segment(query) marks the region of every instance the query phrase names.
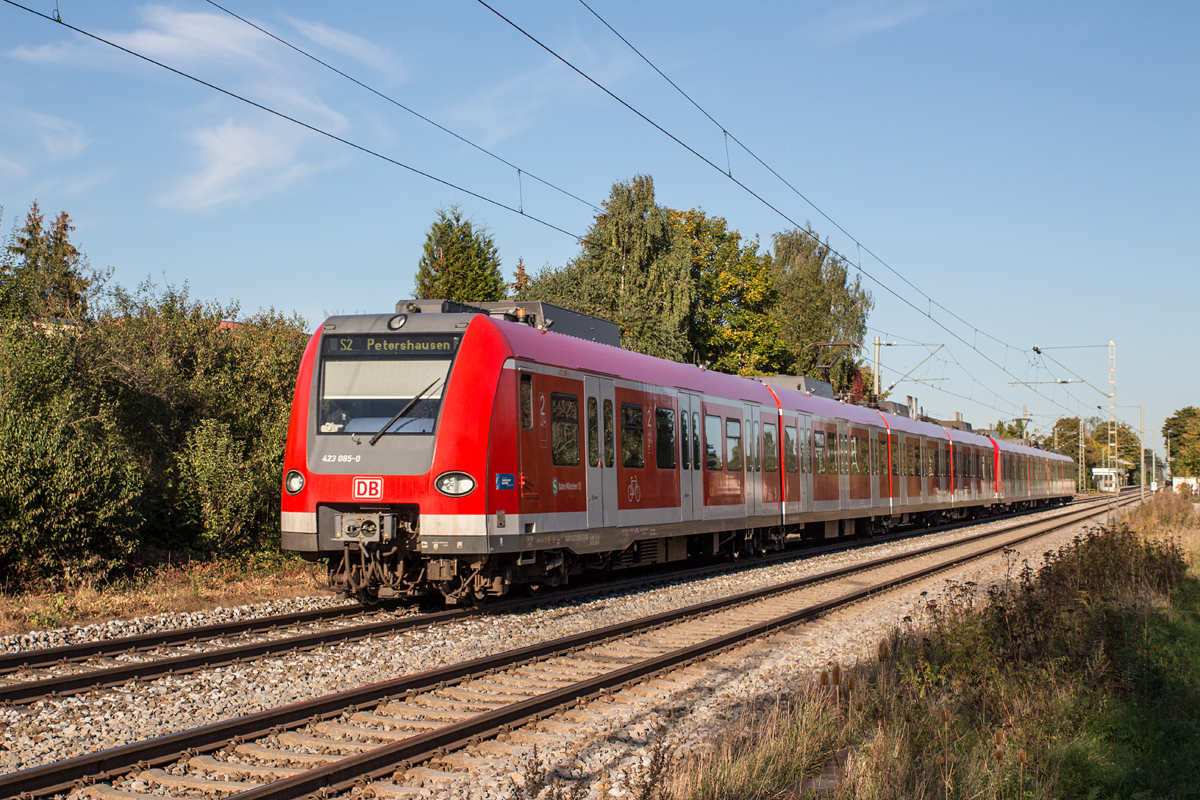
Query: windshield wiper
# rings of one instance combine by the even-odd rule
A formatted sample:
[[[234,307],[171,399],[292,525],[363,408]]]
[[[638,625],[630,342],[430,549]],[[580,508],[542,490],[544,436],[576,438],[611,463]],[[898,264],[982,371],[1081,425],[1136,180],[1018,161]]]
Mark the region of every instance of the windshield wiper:
[[[443,379],[439,378],[423,389],[383,426],[369,441],[369,445],[374,446],[389,428],[399,420],[420,400],[437,384]]]

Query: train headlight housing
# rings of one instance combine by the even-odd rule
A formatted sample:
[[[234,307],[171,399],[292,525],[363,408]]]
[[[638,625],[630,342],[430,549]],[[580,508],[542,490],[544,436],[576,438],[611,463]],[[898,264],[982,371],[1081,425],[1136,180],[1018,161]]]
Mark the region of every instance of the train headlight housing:
[[[389,330],[398,330],[406,323],[407,316],[403,314],[395,315],[388,321],[387,326]]]
[[[453,497],[462,497],[472,492],[476,485],[475,478],[465,473],[456,471],[444,473],[435,479],[435,488],[442,494]]]
[[[296,470],[290,470],[287,474],[285,480],[285,487],[288,493],[294,495],[298,493],[304,488],[305,482],[303,474]]]

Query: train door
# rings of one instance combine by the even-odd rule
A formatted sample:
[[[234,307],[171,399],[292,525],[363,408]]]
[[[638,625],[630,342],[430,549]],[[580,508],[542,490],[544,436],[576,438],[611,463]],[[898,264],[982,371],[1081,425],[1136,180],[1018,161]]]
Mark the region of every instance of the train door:
[[[850,454],[849,449],[848,426],[846,422],[838,421],[837,426],[838,480],[839,507],[844,510],[851,508],[850,477]]]
[[[781,440],[783,455],[781,465],[782,469],[783,501],[783,519],[785,524],[795,524],[801,511],[802,494],[801,489],[803,474],[801,467],[801,455],[803,451],[801,444],[802,423],[799,417],[785,415],[781,416]]]
[[[701,400],[699,396],[679,393],[681,457],[681,512],[683,520],[702,520],[704,516],[703,501],[704,497],[703,480],[703,448],[700,437],[701,421]]]
[[[762,512],[761,429],[759,409],[758,405],[746,403],[744,407],[744,457],[746,481],[746,512],[748,517],[758,517]]]
[[[612,527],[617,524],[617,490],[614,434],[615,426],[614,391],[612,379],[593,376],[585,376],[587,447],[587,467],[586,471],[588,506],[588,524],[590,528]]]
[[[518,485],[520,496],[522,513],[531,513],[535,511],[540,485],[538,473],[539,462],[538,453],[542,419],[537,415],[538,398],[535,392],[534,373],[522,370],[518,372],[520,412],[520,427],[518,439]],[[549,418],[545,418],[545,431],[548,437]]]
[[[801,415],[799,422],[800,488],[801,513],[807,513],[813,511],[813,491],[812,426],[811,417],[807,415]]]

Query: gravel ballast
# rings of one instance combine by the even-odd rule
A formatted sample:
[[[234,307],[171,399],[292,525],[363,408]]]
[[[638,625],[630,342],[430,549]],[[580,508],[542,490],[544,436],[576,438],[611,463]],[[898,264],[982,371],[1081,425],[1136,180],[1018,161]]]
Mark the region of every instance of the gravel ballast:
[[[936,542],[956,540],[1012,521],[1006,521],[756,568],[696,581],[588,601],[555,605],[552,595],[538,610],[499,615],[209,670],[0,710],[0,770],[11,772],[362,685],[430,669],[821,572],[888,554],[911,551]],[[859,604],[810,626],[812,639],[804,647],[795,644],[719,680],[719,686],[707,687],[701,704],[694,698],[670,699],[657,715],[670,722],[666,732],[671,741],[691,747],[738,713],[737,707],[774,691],[770,688],[806,675],[833,660],[848,664],[873,651],[881,632],[922,607],[927,596],[946,584],[943,576]],[[217,622],[210,615],[197,622],[194,615],[157,615],[139,628],[117,632],[120,622],[68,630],[68,635],[99,628],[103,639],[159,629]],[[981,583],[1002,579],[1011,559],[995,556],[953,572],[953,578]],[[1017,548],[1033,561],[1079,532],[1078,525]],[[595,735],[637,742],[621,721],[611,721],[615,729]],[[302,610],[304,598],[267,613]],[[611,751],[632,759],[627,745],[614,745]],[[609,789],[624,790],[618,775]],[[319,597],[313,603],[333,603],[333,598]],[[448,789],[443,796],[465,796]],[[564,739],[564,754],[573,746]]]

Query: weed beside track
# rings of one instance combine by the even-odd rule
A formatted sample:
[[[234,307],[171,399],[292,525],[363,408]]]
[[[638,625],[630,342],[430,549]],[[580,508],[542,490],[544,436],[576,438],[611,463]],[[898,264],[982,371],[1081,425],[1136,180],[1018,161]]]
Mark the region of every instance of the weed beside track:
[[[325,583],[323,565],[310,564],[294,557],[267,553],[214,561],[192,561],[147,567],[134,577],[108,580],[87,579],[56,591],[0,593],[0,636],[25,633],[30,630],[107,621],[166,612],[190,612],[307,595],[331,595]]]
[[[1200,539],[1200,519],[1177,496],[1159,498],[1108,527],[1091,529],[1037,564],[1012,564],[1007,582],[984,591],[970,584],[953,585],[945,596],[928,604],[926,621],[912,622],[882,640],[876,663],[826,671],[767,710],[749,716],[710,753],[681,759],[665,779],[672,797],[704,800],[825,796],[864,798],[1200,797],[1200,578],[1193,562]]]

